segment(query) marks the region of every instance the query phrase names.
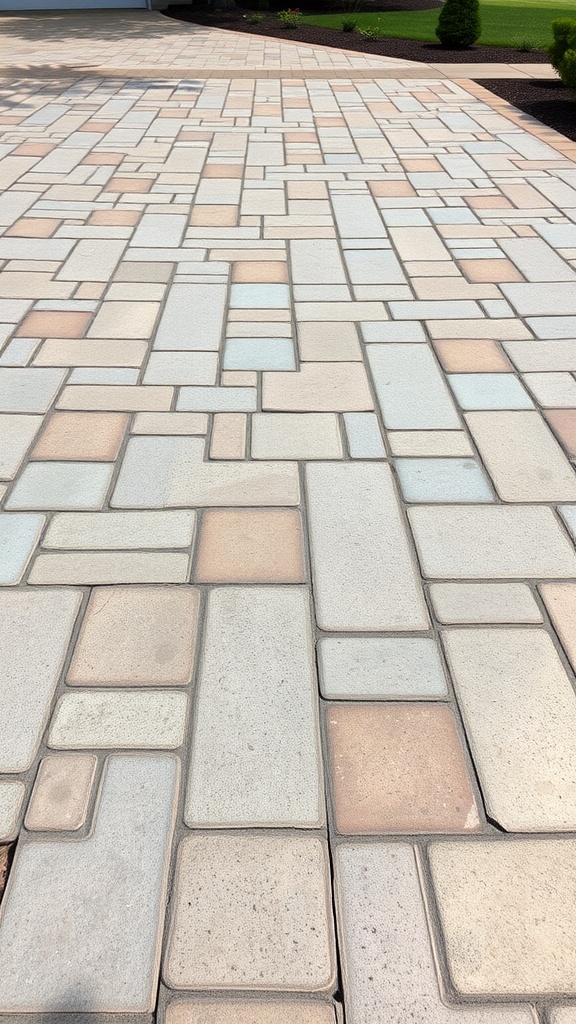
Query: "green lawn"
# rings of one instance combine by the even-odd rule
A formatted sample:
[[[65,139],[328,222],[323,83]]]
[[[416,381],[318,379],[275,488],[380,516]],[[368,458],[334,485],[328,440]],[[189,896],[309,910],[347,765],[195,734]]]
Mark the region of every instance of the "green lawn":
[[[517,47],[526,42],[543,49],[551,43],[551,22],[557,17],[576,17],[576,0],[555,0],[551,3],[541,0],[480,0],[482,24],[482,33],[478,43],[488,45]],[[378,27],[384,35],[430,41],[436,41],[435,30],[439,14],[439,8],[420,11],[402,11],[371,13],[308,15],[303,18],[304,22],[332,28],[341,28],[343,17],[357,18],[359,28]]]

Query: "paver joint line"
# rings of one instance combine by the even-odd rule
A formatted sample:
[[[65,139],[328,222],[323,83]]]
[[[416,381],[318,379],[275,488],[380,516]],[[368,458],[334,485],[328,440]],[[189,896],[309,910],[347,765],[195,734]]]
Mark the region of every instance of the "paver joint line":
[[[0,916],[0,1021],[117,1024],[382,1024],[542,1024],[575,1024],[576,644],[576,146],[483,90],[467,66],[426,65],[179,23],[152,11],[4,15],[0,59],[0,867],[16,847]]]

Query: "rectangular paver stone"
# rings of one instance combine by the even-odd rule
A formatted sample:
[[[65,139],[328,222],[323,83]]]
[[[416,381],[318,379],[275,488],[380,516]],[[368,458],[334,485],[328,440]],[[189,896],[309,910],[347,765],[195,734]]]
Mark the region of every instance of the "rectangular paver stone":
[[[399,343],[370,345],[367,352],[374,379],[377,394],[385,426],[392,430],[445,430],[460,429],[461,423],[443,376],[429,347],[421,344]]]
[[[403,525],[389,467],[382,464],[366,463],[328,464],[310,464],[306,471],[311,537],[311,551],[317,619],[321,628],[329,630],[416,630],[428,628],[428,617]]]
[[[189,784],[185,815],[187,825],[213,827],[290,825],[294,827],[318,827],[324,820],[321,762],[314,663],[307,591],[301,588],[219,588],[209,593],[206,632],[196,705]]]

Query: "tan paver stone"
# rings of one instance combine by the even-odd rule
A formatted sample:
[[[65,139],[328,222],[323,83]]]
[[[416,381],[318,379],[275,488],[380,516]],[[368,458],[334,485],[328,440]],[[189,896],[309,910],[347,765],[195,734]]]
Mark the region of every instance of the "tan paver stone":
[[[483,506],[424,506],[408,509],[408,515],[416,543],[423,574],[430,578],[459,579],[573,578],[576,574],[576,555],[549,507],[527,506]]]
[[[430,593],[436,616],[440,622],[448,624],[487,623],[542,623],[542,614],[528,585],[521,583],[455,583],[447,582],[431,584]]]
[[[393,455],[402,456],[428,457],[433,456],[469,456],[474,454],[469,438],[463,431],[450,431],[446,430],[438,431],[415,431],[387,431],[387,437]]]
[[[298,324],[298,333],[300,358],[304,361],[318,362],[361,361],[362,355],[356,327],[350,323],[341,323],[336,331],[332,322],[310,322]]]
[[[52,585],[56,584],[93,586],[113,584],[172,584],[185,583],[190,575],[189,554],[163,551],[157,552],[105,551],[85,552],[70,552],[41,554],[36,558],[29,576],[29,583],[41,585]]]
[[[523,840],[507,843],[489,839],[466,844],[456,841],[433,844],[430,849],[430,862],[445,943],[451,980],[458,992],[477,995],[545,995],[551,993],[573,994],[576,989],[576,917],[573,910],[576,896],[575,843],[569,839]]]
[[[24,217],[15,222],[5,233],[5,237],[34,237],[47,238],[52,236],[61,223],[61,219],[34,217]]]
[[[576,1019],[576,1008],[573,1004],[568,1006],[561,1006],[552,1008],[549,1012],[549,1017],[551,1024],[573,1024]]]
[[[9,773],[26,771],[31,765],[47,719],[52,698],[63,664],[68,644],[80,605],[81,597],[78,591],[60,590],[41,592],[26,589],[0,592],[0,618],[3,636],[3,679],[0,700],[0,771]]]
[[[303,588],[233,588],[217,588],[209,594],[204,657],[198,687],[185,820],[190,827],[233,827],[264,826],[321,827],[325,817],[316,684],[308,592]]]
[[[132,423],[131,432],[135,434],[166,435],[191,434],[206,434],[208,427],[208,418],[206,414],[198,413],[152,413],[142,412],[136,414]]]
[[[429,1024],[535,1024],[536,1018],[530,1008],[511,1005],[456,1005],[445,998],[438,981],[429,925],[422,892],[415,850],[406,843],[373,842],[369,844],[342,843],[335,850],[336,883],[336,905],[340,928],[345,1006],[347,1018],[355,1024],[368,1024],[381,1019],[390,1024],[405,1024],[406,1020],[425,1021]],[[476,848],[476,841],[465,848]]]
[[[489,283],[504,282],[521,282],[525,279],[510,260],[498,258],[499,259],[464,259],[459,261],[460,268],[470,282],[485,282]]]
[[[232,280],[235,283],[283,283],[288,281],[287,270],[287,266],[285,262],[270,261],[261,262],[255,261],[240,261],[235,263],[233,267]]]
[[[336,1024],[336,1018],[332,1004],[318,1001],[278,999],[274,1000],[249,1000],[205,999],[191,997],[174,1000],[168,1005],[165,1016],[166,1024],[228,1024],[231,1014],[236,1024],[284,1024],[288,1021],[292,1024]]]
[[[147,348],[146,342],[135,340],[69,340],[50,338],[45,341],[34,358],[34,364],[38,366],[65,366],[78,367],[85,366],[140,367],[146,354]]]
[[[576,410],[566,409],[561,409],[555,410],[548,410],[544,413],[545,417],[569,456],[576,457]]]
[[[180,845],[176,876],[173,917],[170,928],[165,976],[168,985],[177,988],[300,991],[330,991],[334,984],[335,966],[326,848],[320,839],[297,836],[200,835],[186,838]]]
[[[341,363],[303,363],[298,373],[268,372],[263,373],[263,409],[268,410],[307,411],[328,411],[332,412],[373,410],[374,406],[364,366],[359,362]]]
[[[497,411],[468,412],[465,417],[477,447],[500,497],[506,502],[539,501],[557,502],[576,500],[576,474],[541,415],[535,411]]]
[[[199,608],[199,592],[192,588],[153,588],[97,588],[91,594],[67,677],[68,684],[109,686],[128,685],[187,685],[191,679]]]
[[[210,447],[210,458],[215,459],[237,459],[241,460],[245,458],[246,447],[247,417],[242,413],[216,413],[214,416]]]
[[[279,459],[302,460],[342,458],[343,454],[338,418],[334,413],[257,413],[252,416],[252,437],[251,452],[254,459]]]
[[[574,669],[576,670],[576,584],[542,584],[539,589],[555,629]]]
[[[390,470],[386,464],[356,463],[320,463],[307,465],[306,473],[311,540],[311,555],[317,620],[320,628],[328,630],[419,630],[428,628],[428,617],[404,528]]]
[[[160,307],[160,303],[154,302],[106,301],[101,306],[88,333],[92,338],[146,339],[151,336]],[[60,335],[60,331],[50,331],[49,335],[54,336]]]
[[[27,829],[46,831],[77,830],[83,826],[86,820],[92,786],[98,762],[96,756],[88,755],[64,754],[60,755],[50,755],[42,759],[24,822]]]
[[[573,830],[576,816],[576,696],[548,633],[540,629],[485,629],[446,630],[443,634],[448,658],[467,733],[489,816],[507,831],[535,832]]]
[[[160,691],[152,690],[140,692],[111,690],[107,692],[95,690],[66,692],[58,702],[52,717],[48,740],[48,746],[58,749],[88,749],[101,748],[150,749],[163,748],[172,749],[180,747],[184,740],[187,698],[185,693],[169,690]]]
[[[46,426],[32,452],[31,458],[37,460],[64,460],[108,462],[114,461],[118,454],[129,420],[127,415],[119,413],[78,413],[56,412],[48,421]]]
[[[513,368],[499,346],[494,342],[487,339],[480,339],[476,340],[466,340],[436,341],[434,346],[443,367],[449,373],[491,372],[511,372]]]
[[[134,386],[83,385],[81,386],[67,386],[62,392],[57,404],[58,409],[124,411],[167,411],[171,407],[174,389],[169,386],[148,386],[144,387]]]
[[[300,515],[296,510],[286,509],[207,510],[203,517],[194,577],[199,582],[292,583],[305,582],[305,576]]]
[[[3,966],[0,982],[0,1010],[6,1014],[36,1013],[62,1017],[75,1011],[94,1013],[97,1006],[103,1013],[151,1012],[156,1002],[160,951],[178,776],[178,761],[173,756],[127,755],[110,757],[105,765],[101,796],[93,832],[87,838],[66,843],[55,837],[40,842],[21,840],[13,862],[0,925],[0,956]],[[58,1007],[51,1014],[47,1007]]]
[[[399,704],[392,706],[349,704],[329,706],[326,713],[336,827],[340,833],[386,834],[397,832],[417,833],[475,831],[479,826],[478,812],[452,710],[442,706]]]
[[[57,513],[53,516],[42,542],[44,548],[89,550],[102,549],[107,550],[185,548],[192,546],[195,529],[195,512],[191,510],[146,511],[140,510],[125,512],[82,513]]]
[[[93,314],[88,312],[55,311],[43,310],[30,312],[21,323],[17,333],[21,337],[79,338],[84,336]]]

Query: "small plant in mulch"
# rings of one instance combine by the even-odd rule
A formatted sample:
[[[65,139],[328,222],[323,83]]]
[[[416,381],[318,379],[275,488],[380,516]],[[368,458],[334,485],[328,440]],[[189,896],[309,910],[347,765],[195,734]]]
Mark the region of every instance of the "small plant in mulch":
[[[260,24],[264,19],[264,15],[260,13],[253,12],[243,16],[245,21],[249,24],[253,25]]]
[[[576,94],[576,19],[557,19],[552,24],[552,28],[554,40],[548,51],[551,63],[558,72],[563,83]]]
[[[481,33],[481,26],[479,0],[447,0],[441,10],[436,30],[436,34],[443,46],[457,49],[470,47],[477,41]]]
[[[358,19],[352,18],[347,18],[342,20],[342,32],[354,32],[358,25]]]
[[[515,48],[520,52],[525,53],[534,52],[537,48],[531,40],[520,40],[515,44]]]
[[[378,39],[384,34],[381,28],[379,22],[377,25],[359,29],[359,33],[363,36],[368,39]]]
[[[298,27],[302,18],[301,10],[297,8],[289,8],[279,11],[276,16],[283,26],[285,28],[289,29]]]

